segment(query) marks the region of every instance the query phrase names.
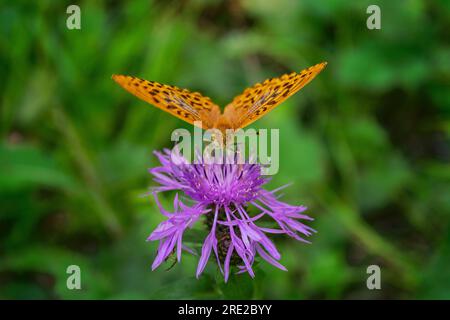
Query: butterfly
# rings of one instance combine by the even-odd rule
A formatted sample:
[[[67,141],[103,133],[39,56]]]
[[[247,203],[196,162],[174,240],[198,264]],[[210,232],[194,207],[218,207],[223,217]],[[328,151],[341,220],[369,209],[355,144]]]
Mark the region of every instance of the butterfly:
[[[237,130],[245,127],[262,117],[306,85],[325,68],[328,62],[323,62],[303,70],[298,73],[294,72],[275,78],[268,79],[244,90],[242,94],[235,97],[224,109],[223,114],[217,105],[213,103],[211,99],[196,92],[191,92],[186,89],[181,89],[175,86],[162,84],[154,81],[150,81],[131,76],[119,75],[113,75],[112,78],[125,89],[137,97],[191,124],[199,126],[204,129],[218,129],[223,132],[229,129]]]

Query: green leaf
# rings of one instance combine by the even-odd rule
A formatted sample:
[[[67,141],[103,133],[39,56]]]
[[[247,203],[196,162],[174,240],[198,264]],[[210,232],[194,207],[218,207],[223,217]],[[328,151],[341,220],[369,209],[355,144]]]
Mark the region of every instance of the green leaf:
[[[61,169],[58,166],[52,158],[37,147],[29,145],[14,145],[2,144],[0,147],[0,168],[3,173],[9,173],[0,175],[0,190],[17,190],[25,188],[34,188],[40,186],[68,189],[72,188],[76,185],[72,178]]]

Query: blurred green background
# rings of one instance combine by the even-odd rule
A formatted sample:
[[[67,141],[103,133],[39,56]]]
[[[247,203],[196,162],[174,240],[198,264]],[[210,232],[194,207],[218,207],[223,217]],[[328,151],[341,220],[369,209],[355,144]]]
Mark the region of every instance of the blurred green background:
[[[281,1],[246,0],[236,1],[191,0],[187,1],[5,1],[0,1],[0,135],[0,298],[116,299],[210,298],[335,299],[450,298],[450,170],[449,123],[450,103],[450,2],[442,0],[366,1],[321,0]],[[280,129],[280,170],[268,187],[294,182],[284,195],[287,202],[307,205],[318,233],[312,237],[313,244],[306,245],[285,237],[275,237],[288,273],[260,262],[255,281],[245,275],[233,277],[225,286],[212,262],[198,281],[194,276],[198,258],[184,253],[182,263],[166,273],[169,262],[152,273],[150,269],[157,246],[144,240],[162,219],[152,199],[141,196],[153,183],[147,169],[157,163],[151,152],[169,146],[172,129],[190,126],[136,99],[110,80],[113,73],[128,74],[200,91],[223,106],[246,87],[267,78],[302,69],[322,61],[329,61],[327,68],[303,90],[253,126]],[[71,291],[66,288],[66,268],[73,263],[82,267],[82,289]],[[366,29],[367,8],[371,3],[381,6],[382,30]],[[366,289],[367,266],[374,264],[381,266],[382,290]],[[81,30],[66,29],[66,7],[77,3],[81,9]]]

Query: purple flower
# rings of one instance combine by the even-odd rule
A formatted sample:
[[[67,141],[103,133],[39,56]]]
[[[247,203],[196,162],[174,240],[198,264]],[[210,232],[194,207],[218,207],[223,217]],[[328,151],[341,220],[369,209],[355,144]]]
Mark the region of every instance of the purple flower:
[[[281,256],[276,247],[266,234],[285,234],[297,240],[309,243],[304,237],[309,236],[315,231],[298,220],[314,220],[301,213],[307,209],[303,206],[293,206],[280,201],[277,193],[284,187],[271,191],[265,190],[261,187],[269,181],[261,175],[261,165],[248,163],[240,164],[206,164],[199,155],[195,164],[190,164],[183,158],[166,149],[162,153],[154,152],[162,165],[149,170],[159,184],[154,190],[155,199],[161,211],[168,219],[160,224],[153,232],[147,240],[160,240],[157,256],[151,269],[158,267],[168,256],[176,251],[178,261],[180,261],[182,249],[193,252],[182,244],[183,233],[203,216],[210,231],[204,241],[196,274],[197,278],[202,273],[213,251],[219,267],[227,282],[230,272],[231,266],[237,266],[238,273],[247,272],[254,278],[253,265],[256,255],[278,268],[286,271],[285,267],[279,263]],[[174,212],[170,213],[162,208],[157,197],[157,193],[170,190],[181,191],[193,205],[189,206],[182,203],[176,194],[174,201]],[[267,218],[273,219],[278,227],[271,228],[262,226],[262,222]],[[258,213],[250,214],[249,207],[256,209]]]

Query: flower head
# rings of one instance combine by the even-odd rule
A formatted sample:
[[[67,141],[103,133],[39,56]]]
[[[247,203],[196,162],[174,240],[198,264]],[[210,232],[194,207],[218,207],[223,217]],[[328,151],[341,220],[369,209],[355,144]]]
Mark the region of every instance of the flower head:
[[[253,264],[257,255],[269,263],[282,270],[287,269],[279,263],[281,256],[276,247],[266,234],[285,234],[297,240],[309,242],[303,238],[316,231],[298,220],[313,220],[302,213],[307,207],[290,205],[279,200],[277,194],[280,189],[268,191],[261,187],[269,181],[261,173],[261,166],[257,164],[243,163],[245,164],[229,163],[218,164],[205,162],[199,155],[195,164],[189,163],[179,155],[167,150],[155,153],[162,165],[149,170],[159,184],[153,191],[161,212],[169,218],[157,227],[148,239],[160,241],[157,256],[153,264],[153,269],[160,265],[176,249],[177,257],[180,262],[182,249],[190,250],[182,245],[182,237],[184,232],[204,215],[209,232],[204,241],[197,269],[197,277],[202,273],[213,250],[220,269],[227,282],[231,268],[234,264],[240,272],[247,272],[254,278]],[[165,211],[159,204],[157,193],[170,190],[180,191],[192,202],[192,206],[186,205],[175,195],[173,213]],[[268,217],[275,221],[278,228],[265,227],[260,223],[263,217]],[[249,214],[249,206],[259,211],[255,214]]]

